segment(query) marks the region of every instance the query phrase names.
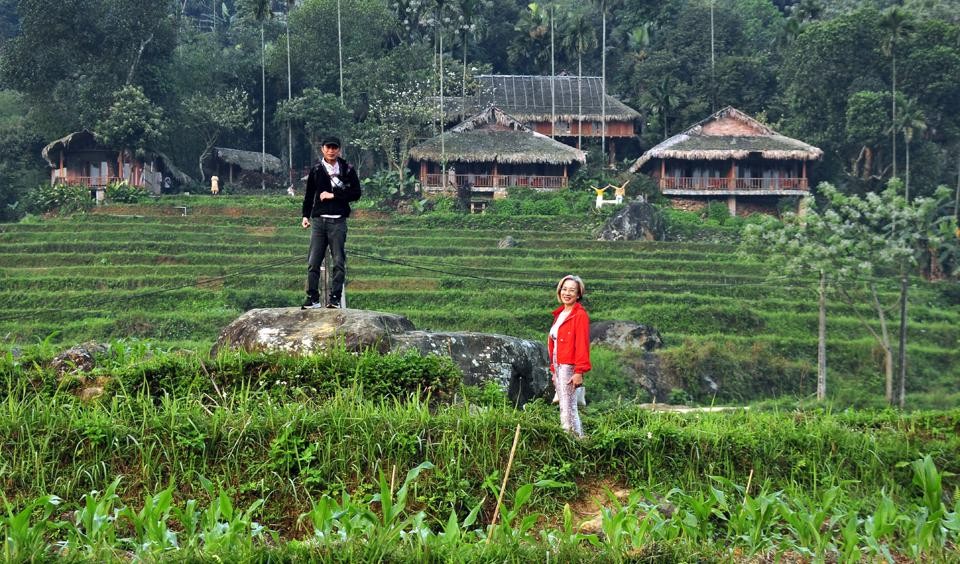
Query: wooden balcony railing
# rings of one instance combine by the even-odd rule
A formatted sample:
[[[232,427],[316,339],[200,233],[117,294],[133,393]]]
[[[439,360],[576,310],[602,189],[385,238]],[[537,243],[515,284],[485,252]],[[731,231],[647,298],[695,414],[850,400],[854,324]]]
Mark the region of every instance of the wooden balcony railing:
[[[454,189],[453,183],[457,186],[471,186],[474,191],[481,191],[498,189],[518,186],[549,190],[555,190],[567,187],[568,183],[568,177],[558,176],[512,175],[491,175],[471,174],[443,175],[439,173],[431,173],[424,176],[421,181],[425,189],[433,191],[447,189]]]
[[[61,184],[82,185],[90,187],[104,187],[115,182],[121,182],[127,179],[120,177],[116,177],[112,176],[108,177],[98,176],[99,177],[79,176],[75,176],[71,177],[57,177],[53,180],[55,184]]]
[[[687,177],[662,177],[660,181],[660,188],[668,190],[697,190],[722,192],[727,191],[745,190],[758,191],[768,190],[772,191],[785,190],[808,190],[808,178],[721,178]]]

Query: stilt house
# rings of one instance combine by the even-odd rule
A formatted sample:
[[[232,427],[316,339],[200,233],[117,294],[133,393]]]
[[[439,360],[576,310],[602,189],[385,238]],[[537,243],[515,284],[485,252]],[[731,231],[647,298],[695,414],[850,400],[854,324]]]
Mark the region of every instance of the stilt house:
[[[755,211],[775,212],[781,198],[808,195],[808,164],[823,157],[822,150],[798,140],[784,136],[733,107],[728,106],[680,133],[671,137],[645,152],[630,168],[631,172],[645,171],[655,178],[662,193],[671,199],[675,207],[696,209],[716,200],[726,201],[732,215],[750,213]]]
[[[105,187],[112,182],[126,181],[131,185],[143,187],[155,193],[160,193],[163,185],[164,178],[170,177],[173,183],[182,184],[192,182],[191,178],[176,167],[164,153],[149,151],[141,157],[99,143],[93,133],[85,129],[68,135],[52,142],[44,147],[41,154],[51,167],[51,184],[61,183],[87,186],[94,190]]]
[[[609,94],[604,95],[601,77],[561,75],[557,76],[507,75],[481,75],[476,78],[480,84],[475,95],[464,98],[455,97],[445,100],[445,113],[464,119],[490,106],[496,106],[532,130],[578,148],[582,140],[605,136],[608,148],[608,158],[615,161],[618,142],[624,142],[635,137],[635,124],[641,117],[639,113]]]
[[[546,190],[566,189],[571,173],[586,161],[585,153],[532,130],[498,108],[492,106],[445,132],[414,147],[410,150],[411,168],[426,191],[453,191],[460,187],[469,187],[477,197],[505,197],[507,188],[515,186]],[[446,160],[446,176],[440,163]]]

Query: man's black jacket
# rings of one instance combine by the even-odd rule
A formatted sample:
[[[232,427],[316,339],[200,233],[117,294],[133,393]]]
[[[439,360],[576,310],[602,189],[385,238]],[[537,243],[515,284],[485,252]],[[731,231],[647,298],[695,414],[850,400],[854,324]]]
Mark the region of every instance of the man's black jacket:
[[[349,203],[358,200],[361,196],[361,186],[358,176],[354,167],[341,158],[338,158],[339,167],[342,186],[334,186],[322,162],[317,163],[311,170],[309,174],[302,209],[302,217],[309,218],[324,215],[339,215],[347,218],[351,212]],[[324,191],[333,193],[335,198],[319,201],[319,194]]]

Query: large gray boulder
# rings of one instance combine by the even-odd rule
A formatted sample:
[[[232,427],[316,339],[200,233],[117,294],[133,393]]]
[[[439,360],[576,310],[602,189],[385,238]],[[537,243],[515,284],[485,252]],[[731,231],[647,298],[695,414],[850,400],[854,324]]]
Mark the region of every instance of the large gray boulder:
[[[492,381],[500,386],[514,403],[521,404],[535,397],[542,396],[550,380],[546,347],[542,343],[501,335],[466,332],[434,333],[422,331],[413,331],[393,336],[393,350],[415,349],[422,354],[436,354],[450,357],[463,371],[465,384],[482,386]]]
[[[296,354],[306,354],[322,351],[332,346],[344,345],[348,351],[357,351],[373,347],[382,352],[391,350],[390,340],[393,335],[416,329],[406,317],[394,314],[366,310],[346,309],[324,309],[302,310],[298,308],[264,308],[247,311],[223,329],[210,354],[215,355],[223,347],[245,350],[249,352],[284,352]]]
[[[50,367],[54,369],[58,376],[63,376],[69,373],[75,373],[90,372],[96,365],[96,358],[101,355],[108,353],[110,349],[109,345],[101,344],[93,341],[89,341],[77,345],[56,355],[51,361]]]
[[[342,345],[352,352],[373,347],[381,353],[414,349],[423,354],[436,354],[450,357],[463,371],[465,384],[480,385],[494,381],[518,404],[543,395],[550,380],[545,346],[540,343],[502,335],[463,332],[435,333],[417,330],[409,320],[400,315],[357,309],[331,309],[301,310],[297,308],[250,309],[222,330],[210,354],[226,349],[238,349],[253,352],[282,352],[294,354],[309,354]]]
[[[651,326],[630,321],[612,320],[592,322],[590,328],[590,340],[592,345],[601,345],[618,351],[628,351],[621,358],[627,375],[650,394],[657,401],[666,401],[674,388],[682,387],[681,383],[672,381],[666,376],[661,368],[660,359],[656,351],[664,346],[663,340],[658,330]]]
[[[590,328],[590,344],[601,345],[618,350],[623,350],[632,348],[641,349],[647,352],[662,348],[664,344],[658,330],[654,327],[629,321],[604,321],[592,322]]]
[[[598,236],[599,240],[613,241],[622,240],[646,240],[651,241],[664,239],[666,231],[666,224],[660,211],[654,205],[644,202],[633,201],[610,218],[601,230]]]

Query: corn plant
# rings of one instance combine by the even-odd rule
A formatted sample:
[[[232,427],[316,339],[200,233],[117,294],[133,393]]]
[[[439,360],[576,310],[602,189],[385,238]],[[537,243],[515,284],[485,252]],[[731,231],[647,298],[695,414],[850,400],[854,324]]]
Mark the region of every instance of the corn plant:
[[[875,556],[884,559],[888,562],[894,561],[888,543],[895,541],[895,536],[902,525],[909,523],[910,519],[899,512],[895,504],[885,491],[881,491],[881,498],[874,512],[863,521],[863,540],[866,545],[867,550]]]
[[[209,506],[201,512],[198,520],[200,525],[199,536],[202,540],[204,551],[216,554],[245,553],[252,549],[253,541],[265,536],[268,531],[257,522],[253,520],[253,516],[264,503],[263,499],[256,500],[244,511],[235,508],[233,502],[224,490],[215,491],[209,480],[202,479],[201,483],[211,498]]]
[[[570,506],[567,502],[563,507],[562,516],[562,528],[558,530],[550,529],[545,529],[541,531],[541,539],[556,550],[561,551],[576,551],[585,541],[595,547],[601,546],[600,540],[596,534],[588,533],[582,533],[576,530],[574,524],[572,511]]]
[[[526,484],[517,489],[512,505],[502,511],[500,523],[493,525],[493,530],[489,532],[492,538],[502,545],[517,547],[525,543],[535,542],[535,538],[532,533],[533,528],[540,516],[538,513],[531,513],[521,516],[523,507],[531,497],[536,484]]]
[[[780,516],[784,522],[786,531],[789,535],[791,548],[810,557],[822,558],[833,542],[830,533],[832,522],[840,511],[837,507],[837,501],[840,494],[840,486],[833,486],[825,491],[821,497],[809,498],[798,497],[799,491],[795,493],[792,501],[786,500],[778,506]]]
[[[130,541],[136,554],[141,558],[157,557],[164,552],[178,548],[177,534],[168,527],[172,511],[173,491],[173,485],[154,495],[147,495],[141,510],[137,512],[127,506],[119,512],[119,516],[132,524],[135,535]]]
[[[54,522],[50,520],[53,513],[62,501],[57,496],[47,495],[27,504],[22,510],[16,511],[12,504],[4,497],[4,514],[0,515],[0,540],[2,540],[0,555],[5,562],[28,562],[44,560],[49,554],[49,546],[47,538],[52,532],[61,527],[62,523]],[[31,519],[38,512],[38,520]]]
[[[851,513],[844,517],[842,523],[840,530],[839,548],[838,560],[843,563],[857,563],[861,561],[863,554],[861,543],[862,539],[859,533],[859,529],[861,521],[855,513]]]
[[[782,491],[767,492],[765,486],[754,496],[750,495],[745,488],[723,477],[713,476],[711,478],[737,492],[743,498],[741,503],[730,502],[725,498],[718,506],[719,514],[726,522],[728,541],[744,548],[749,555],[766,550],[780,542],[782,536],[776,531],[782,503]]]
[[[84,495],[82,506],[74,512],[74,521],[66,527],[67,535],[63,547],[64,552],[69,555],[77,553],[93,558],[101,557],[106,554],[112,554],[118,546],[116,521],[120,510],[117,506],[120,499],[116,492],[121,480],[119,476],[103,492],[93,491]]]

